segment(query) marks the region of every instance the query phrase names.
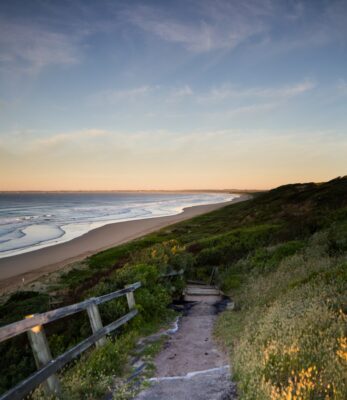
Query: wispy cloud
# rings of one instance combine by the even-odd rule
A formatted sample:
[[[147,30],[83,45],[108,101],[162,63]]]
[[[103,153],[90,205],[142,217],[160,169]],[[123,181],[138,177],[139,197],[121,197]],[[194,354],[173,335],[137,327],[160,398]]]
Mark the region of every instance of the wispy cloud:
[[[62,145],[66,145],[73,142],[96,138],[104,137],[109,135],[109,132],[104,130],[94,129],[87,130],[79,131],[75,132],[61,133],[55,135],[37,139],[33,141],[33,147],[36,148],[50,147],[54,147]]]
[[[112,89],[106,90],[93,94],[88,97],[88,101],[94,104],[100,105],[109,104],[115,104],[119,102],[130,101],[141,99],[147,95],[159,88],[159,86],[142,85],[137,87],[124,89]]]
[[[137,87],[118,90],[107,90],[92,94],[87,99],[87,105],[94,107],[98,107],[118,105],[123,104],[127,106],[133,106],[138,105],[142,107],[143,113],[147,117],[154,117],[153,109],[161,109],[161,114],[166,116],[171,115],[174,110],[173,108],[165,109],[165,103],[177,106],[183,102],[191,107],[197,112],[202,112],[214,117],[221,117],[239,116],[268,111],[280,106],[285,101],[313,90],[317,84],[311,80],[302,80],[304,81],[291,84],[274,87],[241,87],[226,83],[219,86],[206,90],[193,89],[187,84],[175,87],[166,86],[144,85]],[[121,116],[125,116],[124,111]]]
[[[168,102],[175,102],[180,101],[184,99],[191,98],[194,96],[194,92],[190,86],[186,84],[186,85],[172,89],[169,93],[167,99]]]
[[[185,86],[176,89],[172,91],[172,96],[177,97],[184,97],[191,96],[193,95],[193,91],[189,85],[183,85]]]
[[[77,145],[80,147],[89,142],[99,141],[101,138],[105,138],[109,136],[111,132],[100,129],[88,129],[86,130],[82,130],[66,132],[61,132],[49,135],[47,133],[43,136],[41,132],[27,130],[11,132],[6,135],[2,135],[0,142],[0,145],[9,152],[21,154],[30,153],[38,153],[47,151],[54,151],[59,148],[64,149],[68,148],[71,145]]]
[[[274,109],[279,105],[275,103],[262,103],[260,104],[255,104],[244,106],[236,107],[232,109],[227,110],[224,114],[226,117],[232,117],[236,116],[252,114],[265,112],[270,111]]]
[[[232,2],[218,1],[213,3],[213,6],[207,2],[191,2],[187,9],[194,8],[194,18],[190,20],[184,19],[184,14],[178,15],[170,14],[159,7],[141,6],[127,8],[124,12],[125,18],[131,23],[139,28],[156,36],[166,41],[179,44],[183,46],[188,50],[197,53],[202,53],[219,49],[232,49],[242,42],[255,35],[266,31],[267,27],[259,17],[259,13],[265,13],[266,7],[260,8],[254,7],[250,7],[248,3],[244,5],[240,2]]]
[[[240,187],[263,187],[277,186],[286,182],[311,179],[321,180],[337,175],[345,163],[347,141],[343,131],[337,132],[331,131],[277,130],[263,129],[188,130],[184,131],[171,130],[163,131],[159,130],[129,131],[104,131],[100,129],[55,134],[48,142],[36,142],[36,148],[28,148],[37,133],[30,132],[14,152],[7,141],[0,142],[0,168],[11,168],[11,174],[3,174],[0,181],[0,187],[7,190],[32,189],[137,189],[169,188],[173,189],[209,187],[213,188]]]
[[[30,74],[34,74],[39,72],[44,68],[51,65],[71,65],[79,62],[79,51],[76,39],[64,33],[54,32],[39,26],[26,23],[11,22],[0,20],[0,57],[1,69]]]
[[[318,12],[316,2],[291,2],[272,0],[265,0],[261,2],[254,0],[236,0],[196,1],[185,1],[183,6],[177,1],[177,8],[163,7],[159,4],[154,7],[149,5],[131,6],[126,7],[122,14],[125,20],[140,29],[165,41],[177,44],[194,53],[203,53],[215,50],[230,50],[255,38],[256,45],[275,51],[287,52],[299,48],[325,45],[335,40],[345,41],[346,27],[346,3],[342,1],[334,1],[321,6]],[[277,34],[283,29],[277,30],[278,26],[285,26],[290,35]]]
[[[198,95],[197,100],[200,102],[219,102],[234,98],[238,99],[242,98],[259,99],[284,99],[294,97],[314,89],[316,85],[312,80],[306,80],[305,81],[289,85],[278,87],[261,87],[245,88],[233,86],[229,84],[225,84],[218,87],[212,88],[209,92]]]

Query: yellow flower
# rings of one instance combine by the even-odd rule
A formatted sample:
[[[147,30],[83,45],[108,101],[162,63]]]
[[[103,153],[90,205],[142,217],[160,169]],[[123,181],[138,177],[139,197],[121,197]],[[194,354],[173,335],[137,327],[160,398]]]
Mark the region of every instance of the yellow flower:
[[[292,370],[291,373],[292,376],[288,379],[288,385],[280,389],[276,386],[272,385],[270,391],[270,396],[271,400],[302,400],[311,399],[312,395],[316,395],[316,391],[328,393],[331,386],[329,383],[325,388],[321,382],[319,374],[315,365],[313,365],[306,369],[303,369],[296,374]],[[325,398],[330,400],[329,394],[326,394]]]
[[[340,337],[342,338],[338,338],[339,348],[336,352],[336,353],[342,360],[347,361],[347,337]]]

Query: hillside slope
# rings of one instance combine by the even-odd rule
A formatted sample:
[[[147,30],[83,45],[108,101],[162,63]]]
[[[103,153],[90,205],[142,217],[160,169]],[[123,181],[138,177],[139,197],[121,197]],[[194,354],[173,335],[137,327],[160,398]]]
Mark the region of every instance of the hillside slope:
[[[139,317],[125,329],[115,342],[111,340],[105,349],[91,352],[64,375],[64,384],[69,391],[68,398],[78,399],[99,398],[114,375],[125,373],[114,360],[124,361],[133,347],[137,337],[150,331],[168,318],[166,306],[181,293],[184,283],[180,278],[168,283],[160,279],[160,275],[171,270],[185,269],[185,278],[209,281],[213,271],[216,283],[235,300],[235,311],[225,313],[219,320],[215,334],[227,348],[230,354],[241,399],[344,399],[347,391],[346,373],[347,351],[346,324],[347,302],[347,176],[319,184],[312,183],[288,185],[257,195],[247,202],[231,205],[211,213],[174,225],[135,241],[96,254],[63,275],[49,287],[40,292],[19,292],[7,300],[0,308],[0,317],[2,325],[20,319],[25,315],[48,310],[51,297],[59,297],[64,305],[92,296],[96,296],[122,288],[125,284],[140,280],[144,283],[135,300],[139,306]],[[25,337],[1,345],[0,388],[3,392],[36,368]],[[53,354],[57,355],[89,334],[88,322],[84,316],[63,323],[51,324],[47,332]],[[104,323],[109,323],[124,313],[126,304],[116,303],[101,310]]]
[[[224,267],[220,281],[233,297],[236,303],[236,311],[226,313],[219,319],[216,334],[229,350],[232,361],[241,399],[345,399],[347,395],[347,185],[346,177],[323,184],[289,185],[271,191],[255,200],[251,217],[255,223],[277,223],[277,234],[269,240],[257,243],[249,253]]]

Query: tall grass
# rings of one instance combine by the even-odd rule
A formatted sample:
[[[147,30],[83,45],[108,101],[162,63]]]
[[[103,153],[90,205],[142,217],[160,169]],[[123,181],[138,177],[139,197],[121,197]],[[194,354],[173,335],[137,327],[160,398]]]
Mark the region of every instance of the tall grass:
[[[259,274],[259,271],[251,273],[245,284],[234,293],[238,311],[225,313],[219,320],[216,329],[216,334],[229,349],[235,376],[238,383],[241,399],[253,400],[278,399],[324,400],[328,399],[345,400],[347,392],[347,271],[346,255],[340,253],[337,257],[329,255],[329,232],[315,234],[309,242],[308,247],[296,254],[284,258],[271,272]]]

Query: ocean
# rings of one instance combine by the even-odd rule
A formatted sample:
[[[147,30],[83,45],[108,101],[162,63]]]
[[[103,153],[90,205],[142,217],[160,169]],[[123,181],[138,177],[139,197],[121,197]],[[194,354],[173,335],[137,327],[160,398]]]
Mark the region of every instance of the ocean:
[[[0,193],[0,258],[6,257],[65,242],[82,235],[91,230],[111,223],[157,217],[174,215],[182,212],[184,208],[192,206],[220,203],[232,200],[238,195],[223,193],[118,193],[113,192],[103,193],[81,193]]]

